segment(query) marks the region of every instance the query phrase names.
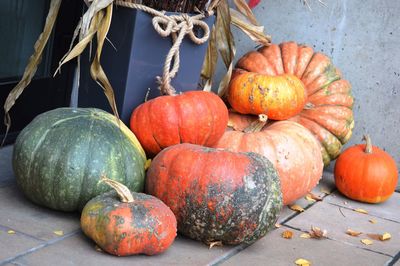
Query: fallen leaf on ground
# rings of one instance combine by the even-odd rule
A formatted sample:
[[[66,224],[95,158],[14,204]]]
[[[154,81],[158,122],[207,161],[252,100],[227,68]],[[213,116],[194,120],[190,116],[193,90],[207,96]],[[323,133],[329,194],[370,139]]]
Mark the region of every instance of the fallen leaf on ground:
[[[379,236],[381,237],[378,238],[382,241],[385,241],[391,239],[391,234],[390,234],[386,232],[387,233],[385,233]]]
[[[276,228],[280,228],[281,226],[281,224],[277,223],[275,225]]]
[[[379,242],[381,235],[379,234],[367,234],[368,237],[374,240],[378,240]]]
[[[320,192],[321,191],[323,193],[328,195],[331,194],[331,190],[330,192],[329,190],[325,188],[321,188]]]
[[[17,233],[13,230],[8,230],[7,233],[10,234],[14,234]]]
[[[210,242],[209,245],[209,249],[211,249],[216,246],[223,246],[222,241],[213,241],[215,242]]]
[[[346,231],[346,235],[347,234],[351,236],[355,236],[354,237],[358,236],[362,234],[362,232],[355,231],[351,229],[349,229]]]
[[[322,201],[322,198],[320,196],[313,194],[315,193],[309,192],[306,197],[306,198],[308,197],[313,200],[316,201]]]
[[[312,236],[308,233],[302,233],[300,236],[300,238],[310,239],[311,237]]]
[[[354,209],[354,211],[360,213],[364,214],[368,214],[368,211],[365,210],[360,208],[356,208],[358,209]]]
[[[300,212],[304,212],[304,208],[296,204],[294,205],[289,206],[290,209],[294,211]]]
[[[64,234],[65,233],[61,230],[57,230],[59,231],[54,231],[53,233],[58,236],[63,236]]]
[[[374,219],[370,219],[369,222],[373,224],[376,224],[378,222]]]
[[[95,245],[95,250],[98,252],[103,252],[103,250],[97,245]]]
[[[295,262],[296,265],[301,266],[310,266],[311,264],[311,262],[305,259],[299,258],[301,259],[297,259]]]
[[[286,239],[292,239],[293,235],[293,232],[289,230],[285,230],[287,231],[282,232],[281,236]]]
[[[327,230],[322,230],[318,227],[311,226],[311,231],[309,233],[312,239],[313,238],[319,239],[323,238],[326,238],[327,236]]]
[[[365,245],[372,245],[373,243],[373,241],[369,239],[361,239],[363,240],[359,240]]]

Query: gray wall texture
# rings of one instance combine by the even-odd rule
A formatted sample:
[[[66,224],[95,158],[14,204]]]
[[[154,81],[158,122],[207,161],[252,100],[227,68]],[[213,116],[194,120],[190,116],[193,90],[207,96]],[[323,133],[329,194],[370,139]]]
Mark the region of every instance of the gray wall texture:
[[[355,99],[354,114],[356,123],[351,140],[345,148],[360,142],[364,133],[369,133],[374,144],[385,150],[395,158],[398,168],[400,167],[400,51],[400,1],[386,0],[381,1],[369,0],[325,0],[326,7],[322,5],[316,0],[308,0],[312,10],[308,9],[300,0],[264,0],[253,10],[261,25],[265,25],[265,32],[271,35],[274,43],[292,40],[310,45],[317,51],[323,52],[331,57],[335,65],[342,71],[344,78],[349,80],[352,86]],[[237,59],[256,46],[246,35],[234,29],[237,51]],[[220,65],[219,70],[219,76],[223,73]]]

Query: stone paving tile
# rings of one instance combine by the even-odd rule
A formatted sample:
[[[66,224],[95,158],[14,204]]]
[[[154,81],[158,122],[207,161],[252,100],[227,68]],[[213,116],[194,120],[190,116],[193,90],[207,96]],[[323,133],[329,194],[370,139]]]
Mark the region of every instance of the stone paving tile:
[[[124,257],[118,257],[101,252],[95,250],[95,244],[89,239],[82,234],[78,234],[41,249],[37,251],[18,258],[11,262],[18,265],[32,265],[51,266],[56,265],[60,266],[65,265],[83,265],[87,266],[94,265],[189,265],[193,266],[198,265],[205,265],[211,262],[217,258],[225,255],[234,248],[227,247],[215,247],[210,249],[204,244],[179,236],[168,250],[162,254],[154,256],[147,256],[143,255]]]
[[[0,149],[0,187],[7,185],[12,182],[13,182],[14,178],[11,161],[12,155],[12,151],[13,147],[14,146],[10,145],[4,147]]]
[[[43,244],[43,241],[38,240],[19,232],[14,230],[16,233],[10,234],[7,232],[12,229],[6,227],[0,226],[0,266],[2,263],[1,261],[11,257],[14,257],[19,254],[27,250],[34,248]]]
[[[329,238],[350,244],[359,247],[386,254],[394,257],[399,252],[400,246],[400,224],[373,216],[356,212],[350,209],[334,205],[324,202],[320,202],[315,204],[305,212],[288,221],[285,225],[305,231],[309,231],[311,226],[316,226],[327,230]],[[361,239],[370,238],[365,234],[382,234],[386,232],[391,233],[392,239],[383,242],[378,240],[373,240],[373,244],[367,246],[361,243]],[[353,237],[346,234],[347,229],[363,232],[363,234],[358,237]],[[376,220],[375,224],[370,222],[371,219]]]
[[[367,210],[369,214],[375,216],[386,219],[398,222],[400,223],[400,193],[395,192],[388,200],[382,203],[378,204],[371,204],[354,201],[347,198],[338,191],[325,198],[325,201],[336,205],[348,208],[353,209],[361,208]]]
[[[282,226],[282,227],[268,234],[263,238],[239,253],[225,261],[220,265],[276,265],[283,266],[288,265],[292,266],[297,259],[301,258],[306,259],[311,262],[311,265],[315,265],[344,266],[349,265],[353,266],[378,265],[383,265],[392,258],[385,255],[372,252],[329,239],[320,240],[299,238],[302,232]],[[291,230],[294,234],[293,239],[285,239],[281,237],[282,232],[286,230]]]
[[[37,206],[32,203],[25,198],[15,185],[5,187],[0,188],[0,225],[6,226],[12,228],[13,230],[22,232],[26,234],[42,240],[48,240],[60,237],[53,233],[56,231],[63,231],[65,235],[79,229],[79,213],[64,213]]]

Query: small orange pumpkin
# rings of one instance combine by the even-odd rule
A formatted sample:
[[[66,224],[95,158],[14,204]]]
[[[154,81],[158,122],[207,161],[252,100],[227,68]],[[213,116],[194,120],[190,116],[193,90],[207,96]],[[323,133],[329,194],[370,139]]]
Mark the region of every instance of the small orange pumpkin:
[[[394,193],[398,178],[398,171],[394,159],[387,153],[381,149],[371,144],[370,137],[367,135],[363,137],[367,144],[360,144],[349,148],[340,155],[336,162],[334,172],[335,182],[339,191],[349,198],[363,202],[372,203],[379,203],[385,201]]]

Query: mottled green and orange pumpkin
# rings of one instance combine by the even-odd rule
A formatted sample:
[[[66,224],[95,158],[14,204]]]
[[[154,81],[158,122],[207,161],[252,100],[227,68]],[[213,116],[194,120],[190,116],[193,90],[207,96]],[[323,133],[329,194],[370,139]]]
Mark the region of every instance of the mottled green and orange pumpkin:
[[[103,177],[102,181],[114,188],[114,190],[100,195],[94,198],[87,203],[84,208],[81,215],[81,227],[84,233],[90,238],[103,250],[111,254],[119,256],[126,256],[138,254],[153,255],[161,253],[168,249],[173,242],[177,234],[177,224],[176,219],[172,211],[160,200],[150,195],[132,192],[125,186],[113,180]]]
[[[117,122],[116,117],[100,109],[88,108],[59,108],[42,114],[38,116],[22,130],[17,139],[14,146],[12,164],[18,186],[27,197],[36,204],[63,211],[73,211],[82,210],[83,206],[92,198],[111,189],[107,186],[98,183],[99,177],[103,174],[126,185],[133,191],[142,191],[144,187],[146,157],[144,151],[135,136],[121,121]]]
[[[189,143],[207,146],[212,145],[217,142],[224,132],[228,119],[228,111],[223,101],[214,93],[203,91],[190,91],[175,95],[169,95],[161,96],[146,102],[138,106],[133,112],[130,121],[130,127],[137,137],[148,155],[152,157],[165,148],[180,143]]]
[[[314,51],[311,47],[293,42],[286,42],[279,45],[273,44],[248,53],[238,60],[228,91],[227,99],[232,107],[237,111],[244,114],[266,114],[270,119],[281,120],[290,119],[301,124],[311,131],[320,142],[323,158],[326,165],[340,154],[342,146],[350,139],[354,125],[352,107],[354,102],[351,93],[351,87],[348,81],[344,80],[340,72],[326,55]]]
[[[160,152],[154,159],[147,173],[146,182],[146,192],[159,198],[171,208],[177,219],[179,232],[193,239],[208,243],[219,241],[225,244],[235,245],[244,242],[251,243],[262,237],[273,228],[282,207],[282,198],[278,174],[272,164],[263,156],[253,153],[238,153],[220,149],[209,148],[191,144],[180,144],[168,148]]]
[[[317,184],[322,177],[323,167],[322,157],[319,144],[313,135],[304,126],[292,121],[281,121],[268,123],[268,118],[264,115],[260,115],[259,117],[239,114],[235,112],[230,112],[227,131],[214,147],[227,149],[237,152],[254,152],[262,155],[269,159],[275,167],[279,175],[283,197],[283,204],[286,205],[292,203],[312,190]]]

